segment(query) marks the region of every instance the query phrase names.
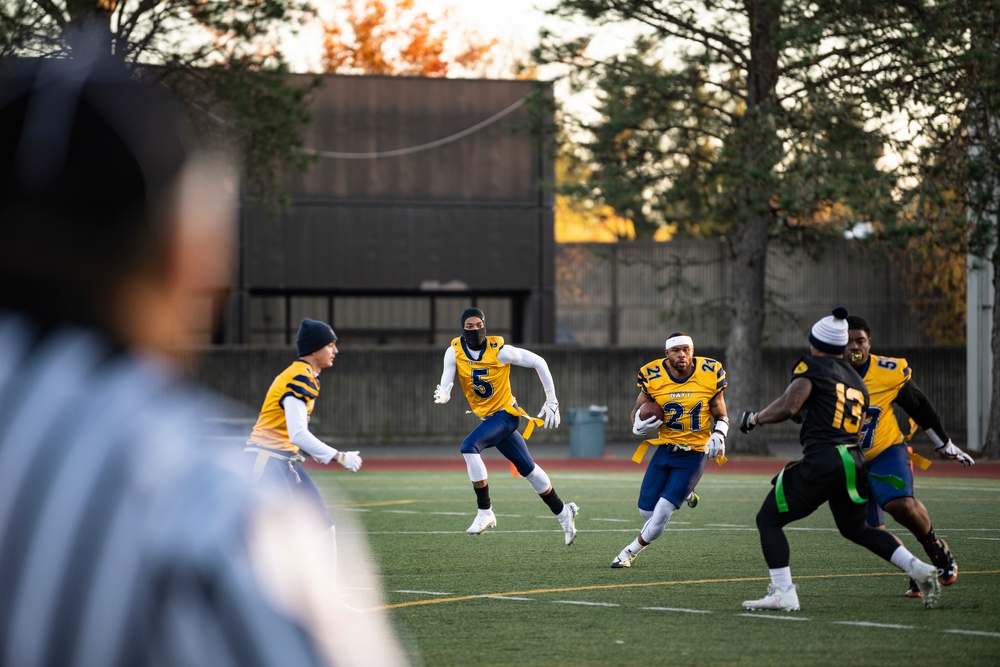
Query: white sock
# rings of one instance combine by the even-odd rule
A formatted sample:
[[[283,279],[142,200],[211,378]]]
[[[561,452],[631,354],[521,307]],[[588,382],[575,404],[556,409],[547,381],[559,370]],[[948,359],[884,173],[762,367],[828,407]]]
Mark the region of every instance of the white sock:
[[[641,545],[637,538],[625,548],[629,553],[636,554],[642,551],[645,547],[645,545]]]
[[[488,515],[492,513],[492,506],[488,509],[478,509],[477,513],[479,514],[477,515]]]
[[[792,586],[792,579],[790,571],[790,567],[786,567],[781,568],[769,569],[770,576],[772,585],[780,590],[785,591],[789,590]]]
[[[914,555],[904,546],[900,545],[893,553],[890,560],[895,565],[909,575],[912,575],[912,564],[915,559]]]

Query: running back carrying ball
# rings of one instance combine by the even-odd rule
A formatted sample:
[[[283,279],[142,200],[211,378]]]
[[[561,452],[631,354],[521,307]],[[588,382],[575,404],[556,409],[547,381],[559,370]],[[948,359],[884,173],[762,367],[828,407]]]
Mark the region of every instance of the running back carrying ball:
[[[655,416],[658,420],[664,420],[664,413],[662,407],[654,401],[649,401],[640,406],[638,413],[640,419],[645,420]]]

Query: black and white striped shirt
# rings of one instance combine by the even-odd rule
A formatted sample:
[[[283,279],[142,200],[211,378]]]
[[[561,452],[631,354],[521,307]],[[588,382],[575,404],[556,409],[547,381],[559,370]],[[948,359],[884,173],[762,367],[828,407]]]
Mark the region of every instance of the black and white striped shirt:
[[[246,534],[259,498],[249,482],[209,455],[212,448],[198,445],[206,414],[204,395],[179,383],[156,362],[112,349],[98,335],[78,329],[60,328],[41,336],[21,317],[0,314],[0,666],[73,665],[85,667],[153,665],[282,666],[328,664],[304,626],[278,611],[262,589]]]

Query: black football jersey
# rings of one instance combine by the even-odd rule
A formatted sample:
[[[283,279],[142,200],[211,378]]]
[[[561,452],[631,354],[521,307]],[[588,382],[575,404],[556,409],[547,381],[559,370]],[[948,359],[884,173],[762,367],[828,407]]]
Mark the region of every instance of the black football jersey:
[[[812,390],[800,412],[802,423],[799,439],[805,454],[841,444],[858,444],[869,401],[869,397],[865,383],[852,366],[843,358],[806,355],[798,361],[792,373],[792,380],[806,377],[812,384]]]

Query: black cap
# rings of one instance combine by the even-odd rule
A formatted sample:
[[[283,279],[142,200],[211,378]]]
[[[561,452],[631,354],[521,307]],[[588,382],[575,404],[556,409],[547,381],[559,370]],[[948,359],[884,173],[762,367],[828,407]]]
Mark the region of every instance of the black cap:
[[[329,324],[308,318],[302,320],[298,330],[296,342],[299,356],[305,356],[314,352],[334,341],[339,340]]]
[[[464,310],[461,317],[461,325],[464,327],[466,320],[470,317],[474,316],[480,318],[485,324],[485,316],[482,310],[478,308],[474,307],[469,307]]]

